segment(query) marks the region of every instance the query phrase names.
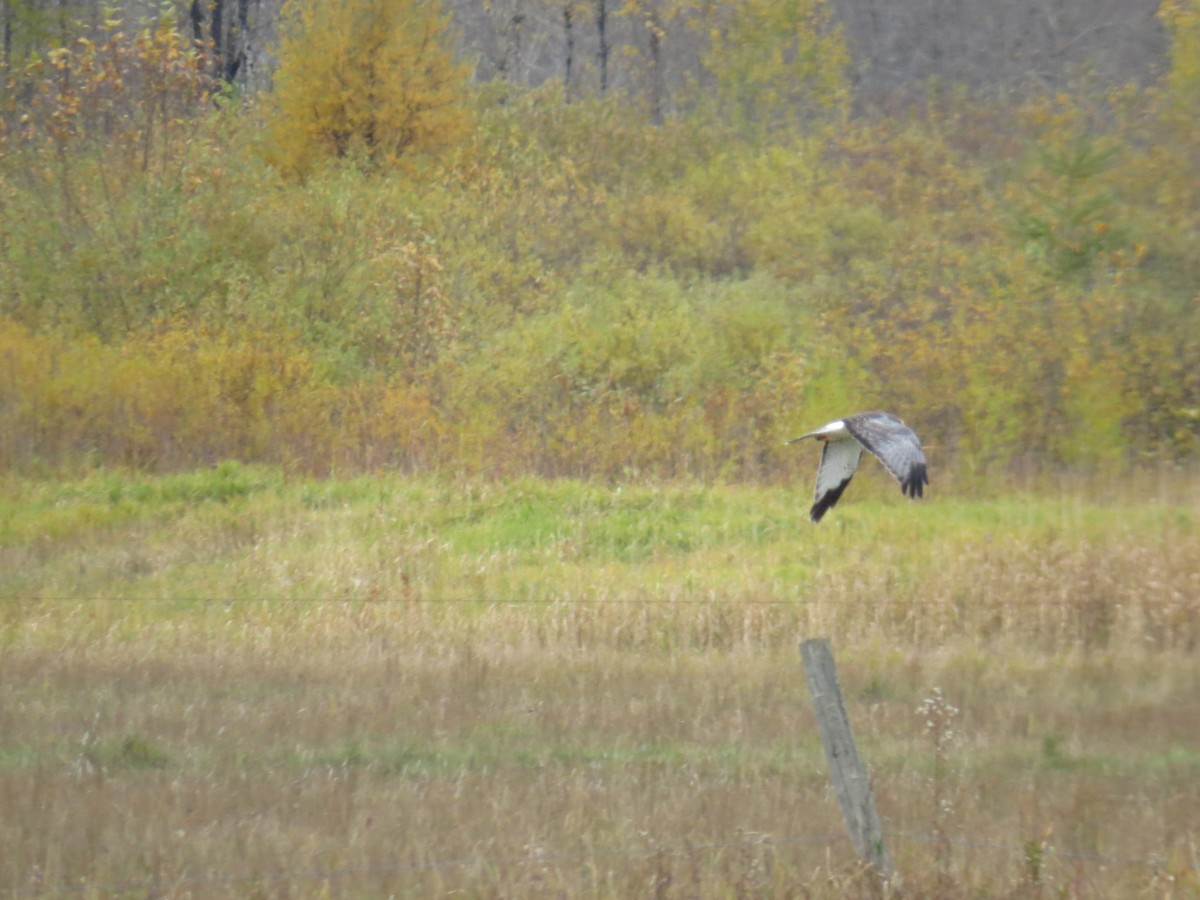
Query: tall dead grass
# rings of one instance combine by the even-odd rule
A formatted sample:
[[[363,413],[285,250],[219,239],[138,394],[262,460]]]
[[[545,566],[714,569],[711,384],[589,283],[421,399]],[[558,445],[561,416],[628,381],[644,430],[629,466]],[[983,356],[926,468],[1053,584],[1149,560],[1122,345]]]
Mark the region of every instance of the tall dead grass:
[[[1191,550],[1195,521],[1184,510],[1066,506],[1051,525],[975,533],[981,512],[931,504],[897,518],[866,496],[843,512],[844,529],[802,530],[767,507],[762,523],[736,520],[767,500],[698,489],[650,489],[622,500],[584,487],[380,485],[268,488],[228,502],[197,502],[108,523],[96,514],[51,538],[6,542],[5,561],[23,567],[25,582],[5,581],[0,710],[0,888],[29,895],[374,896],[461,892],[492,896],[847,896],[863,886],[828,783],[797,652],[801,637],[831,637],[846,700],[906,892],[919,896],[1182,896],[1197,888],[1197,625],[1200,561]],[[953,741],[933,747],[921,711],[936,691],[957,709]],[[633,508],[648,518],[610,523]],[[69,518],[70,500],[49,501]],[[426,532],[420,510],[440,524]]]

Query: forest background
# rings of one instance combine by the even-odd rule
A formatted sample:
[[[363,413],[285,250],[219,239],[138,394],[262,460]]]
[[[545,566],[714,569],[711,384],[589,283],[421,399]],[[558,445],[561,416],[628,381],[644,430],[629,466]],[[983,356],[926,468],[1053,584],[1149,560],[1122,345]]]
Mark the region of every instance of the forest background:
[[[0,111],[0,470],[59,475],[106,465],[172,472],[234,458],[316,475],[390,469],[471,474],[772,480],[811,466],[781,441],[830,417],[877,405],[900,413],[926,437],[941,477],[1193,463],[1200,451],[1200,7],[1196,0],[1035,3],[839,0],[420,3],[407,0],[280,4],[265,0],[147,4],[4,0]]]

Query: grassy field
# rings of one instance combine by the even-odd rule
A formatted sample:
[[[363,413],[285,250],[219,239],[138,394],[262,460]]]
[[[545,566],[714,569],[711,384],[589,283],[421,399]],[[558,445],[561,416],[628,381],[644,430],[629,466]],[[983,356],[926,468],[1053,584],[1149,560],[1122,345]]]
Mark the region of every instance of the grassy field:
[[[209,471],[158,477],[103,472],[70,482],[0,480],[0,896],[667,896],[844,896],[863,887],[826,771],[796,647],[805,636],[831,638],[850,715],[907,896],[1193,897],[1200,889],[1200,482],[1181,476],[1142,477],[1129,483],[1026,485],[1014,491],[966,492],[936,482],[927,503],[908,504],[877,470],[864,472],[820,527],[807,522],[810,487],[458,481],[392,477],[315,481],[227,463]]]

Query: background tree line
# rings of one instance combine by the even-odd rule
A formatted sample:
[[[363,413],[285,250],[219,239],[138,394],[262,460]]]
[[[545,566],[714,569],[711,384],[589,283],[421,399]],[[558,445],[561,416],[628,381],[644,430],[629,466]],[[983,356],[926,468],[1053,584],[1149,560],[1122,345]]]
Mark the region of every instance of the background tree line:
[[[1054,90],[1081,78],[1102,85],[1148,82],[1165,70],[1168,40],[1155,0],[1022,0],[998,4],[984,0],[830,0],[819,2],[718,3],[711,0],[448,0],[443,5],[453,20],[460,55],[472,61],[476,82],[500,77],[528,88],[561,78],[569,95],[590,95],[620,88],[671,108],[684,104],[697,78],[704,49],[738,6],[760,10],[781,25],[819,9],[842,33],[850,57],[849,78],[862,102],[887,106],[899,96],[910,98],[931,80],[990,94],[1012,90]],[[3,0],[0,7],[4,67],[10,70],[31,54],[71,40],[82,23],[95,29],[108,16],[135,20],[169,11],[191,39],[211,42],[214,70],[223,80],[260,89],[269,84],[283,0],[188,0],[101,2],[94,0]]]
[[[796,459],[779,445],[797,425],[860,406],[888,405],[936,436],[942,471],[1122,466],[1149,460],[1192,460],[1200,448],[1200,192],[1196,172],[1200,78],[1200,11],[1195,0],[1005,4],[859,0],[491,2],[196,0],[178,5],[123,5],[5,0],[0,197],[0,465],[19,468],[114,464],[176,469],[234,456],[322,471],[394,466],[460,471],[767,478],[791,474]]]

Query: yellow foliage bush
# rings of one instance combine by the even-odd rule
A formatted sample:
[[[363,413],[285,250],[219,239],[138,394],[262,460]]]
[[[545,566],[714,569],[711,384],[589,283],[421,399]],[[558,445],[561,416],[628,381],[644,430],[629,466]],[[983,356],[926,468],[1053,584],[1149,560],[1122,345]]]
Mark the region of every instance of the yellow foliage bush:
[[[287,20],[281,42],[265,156],[289,175],[304,176],[323,160],[355,158],[386,167],[412,154],[438,153],[464,136],[470,124],[465,100],[466,68],[454,61],[446,37],[447,21],[435,4],[413,0],[291,0],[286,7]]]
[[[207,465],[226,459],[267,462],[314,472],[392,465],[419,468],[437,451],[438,425],[426,392],[398,383],[338,387],[327,380],[309,352],[296,342],[263,333],[238,336],[182,325],[136,335],[120,345],[106,345],[91,337],[71,339],[36,334],[9,320],[0,320],[0,468],[62,469],[101,463],[169,471]]]

